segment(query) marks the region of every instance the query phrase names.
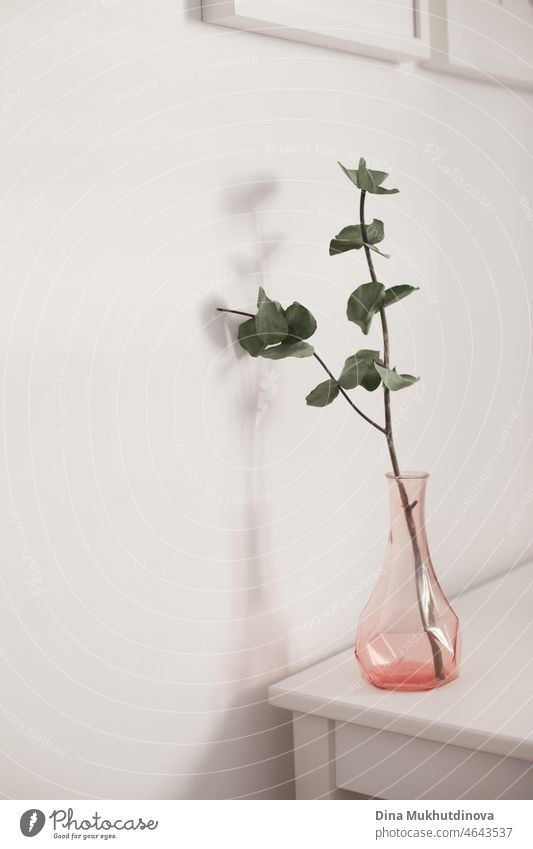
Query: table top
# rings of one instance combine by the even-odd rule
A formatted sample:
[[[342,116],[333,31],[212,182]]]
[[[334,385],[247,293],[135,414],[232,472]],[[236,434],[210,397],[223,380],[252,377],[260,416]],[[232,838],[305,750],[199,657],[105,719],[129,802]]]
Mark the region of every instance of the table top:
[[[377,689],[364,680],[351,647],[270,687],[269,700],[271,704],[294,711],[421,738],[533,762],[533,563],[528,563],[453,599],[453,606],[460,618],[462,641],[459,678],[444,687],[425,692],[396,692]]]

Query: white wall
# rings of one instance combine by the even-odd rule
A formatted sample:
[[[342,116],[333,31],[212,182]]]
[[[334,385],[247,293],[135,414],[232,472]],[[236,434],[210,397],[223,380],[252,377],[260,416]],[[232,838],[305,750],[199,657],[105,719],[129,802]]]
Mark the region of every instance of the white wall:
[[[320,322],[315,345],[336,371],[349,353],[368,344],[344,317],[346,295],[367,277],[363,256],[328,257],[327,242],[340,225],[353,220],[356,196],[335,162],[355,163],[360,154],[391,171],[400,196],[371,199],[369,211],[384,219],[392,258],[377,263],[386,282],[414,282],[422,291],[390,312],[394,361],[400,369],[422,374],[421,391],[395,397],[401,465],[431,470],[429,528],[435,562],[446,588],[453,593],[526,559],[531,519],[530,277],[532,232],[520,196],[533,205],[531,96],[202,24],[197,9],[174,0],[58,0],[46,3],[4,0],[0,6],[3,132],[1,362],[3,371],[2,570],[0,619],[2,794],[19,798],[291,796],[291,738],[286,715],[264,706],[267,683],[351,643],[358,615],[382,558],[388,520],[381,438],[356,418],[342,399],[323,411],[307,408],[303,397],[322,377],[315,361],[255,362],[230,346],[234,323],[214,314],[218,303],[247,308],[261,283],[283,303],[298,299],[313,309]],[[372,411],[380,398],[363,398]]]

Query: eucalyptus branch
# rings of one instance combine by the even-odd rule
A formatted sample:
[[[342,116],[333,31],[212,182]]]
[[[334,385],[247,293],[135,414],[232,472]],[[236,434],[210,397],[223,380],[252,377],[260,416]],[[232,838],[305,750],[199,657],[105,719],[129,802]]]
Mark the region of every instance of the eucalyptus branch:
[[[352,407],[361,417],[378,430],[383,433],[385,433],[385,428],[374,421],[370,418],[356,406],[343,388],[339,386],[339,391]],[[316,352],[313,355],[328,374],[332,380],[336,381],[336,378]]]
[[[390,399],[390,390],[384,383],[383,388],[384,397],[385,431],[390,458],[394,473],[397,478],[400,474],[400,468],[395,447],[392,424],[391,406]],[[365,207],[366,191],[362,189],[360,199],[360,205],[359,209],[361,230],[367,262],[372,282],[376,283],[378,282],[368,241],[367,231],[365,219]],[[390,348],[388,326],[384,304],[381,304],[379,311],[382,329],[383,343],[383,359],[384,367],[388,370],[390,363]],[[405,495],[405,490],[402,484],[402,488]]]
[[[424,605],[424,567],[415,524],[412,513],[414,504],[410,504],[405,487],[400,477],[400,468],[395,447],[392,422],[390,399],[390,389],[383,383],[385,422],[385,434],[392,466],[397,482],[402,505],[414,555],[416,579],[417,601],[421,622],[431,647],[436,677],[440,680],[445,679],[444,665],[440,645],[433,633],[435,626],[434,614],[432,600],[430,599],[427,612]],[[369,245],[365,216],[365,208],[366,190],[361,190],[359,211],[361,234],[370,275],[373,283],[378,283]],[[381,303],[379,313],[381,321],[383,341],[383,360],[385,369],[389,369],[390,359],[390,347],[389,334],[385,306]]]
[[[268,297],[263,288],[259,288],[256,314],[219,307],[218,311],[242,316],[247,320],[239,325],[238,342],[253,357],[260,356],[269,359],[301,358],[313,356],[327,374],[329,379],[319,384],[305,397],[308,406],[325,407],[341,394],[356,413],[385,437],[414,556],[415,580],[420,621],[431,647],[436,678],[442,680],[446,678],[440,641],[436,629],[434,605],[431,588],[427,586],[427,571],[422,554],[413,512],[416,502],[410,503],[401,473],[394,438],[391,408],[391,391],[402,390],[419,380],[411,374],[401,374],[391,367],[389,330],[387,320],[387,307],[413,293],[417,287],[405,284],[386,288],[378,279],[374,265],[373,252],[381,253],[376,245],[384,239],[384,223],[376,218],[367,224],[365,220],[365,204],[367,193],[375,195],[394,194],[398,189],[384,187],[386,173],[368,169],[362,157],[356,170],[341,167],[346,176],[360,192],[359,223],[346,226],[330,241],[329,255],[338,255],[347,251],[364,249],[371,281],[360,286],[350,294],[347,305],[347,319],[360,327],[365,336],[369,332],[373,318],[379,314],[383,341],[383,354],[376,350],[361,349],[347,358],[340,376],[336,377],[308,341],[317,328],[317,321],[306,307],[296,302],[285,308]],[[381,385],[383,389],[384,426],[372,420],[352,400],[346,391],[359,387],[371,393]]]
[[[339,386],[339,391],[354,410],[361,417],[380,432],[385,433],[385,428],[374,421],[355,405],[345,390]],[[334,375],[320,356],[314,351],[313,356],[322,367],[331,379],[336,382]],[[218,307],[216,311],[245,316],[249,318],[255,318],[252,313]]]

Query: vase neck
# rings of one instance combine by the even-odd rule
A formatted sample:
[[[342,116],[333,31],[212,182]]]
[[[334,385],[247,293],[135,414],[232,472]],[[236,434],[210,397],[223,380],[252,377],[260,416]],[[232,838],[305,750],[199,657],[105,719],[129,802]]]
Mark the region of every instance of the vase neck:
[[[425,502],[428,473],[406,473],[397,477],[391,474],[387,475],[389,494],[391,528],[396,527],[408,530],[406,514],[407,509],[414,528],[419,539],[425,539]]]

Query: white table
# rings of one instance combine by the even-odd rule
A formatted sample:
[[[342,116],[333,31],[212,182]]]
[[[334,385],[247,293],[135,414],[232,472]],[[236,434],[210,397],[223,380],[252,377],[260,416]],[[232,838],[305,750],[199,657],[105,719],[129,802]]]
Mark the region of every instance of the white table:
[[[468,592],[453,601],[461,621],[462,643],[461,669],[459,679],[437,690],[421,692],[393,692],[376,689],[364,680],[350,648],[269,688],[270,704],[292,711],[297,798],[357,798],[354,794],[389,799],[533,799],[533,564],[527,564]]]

